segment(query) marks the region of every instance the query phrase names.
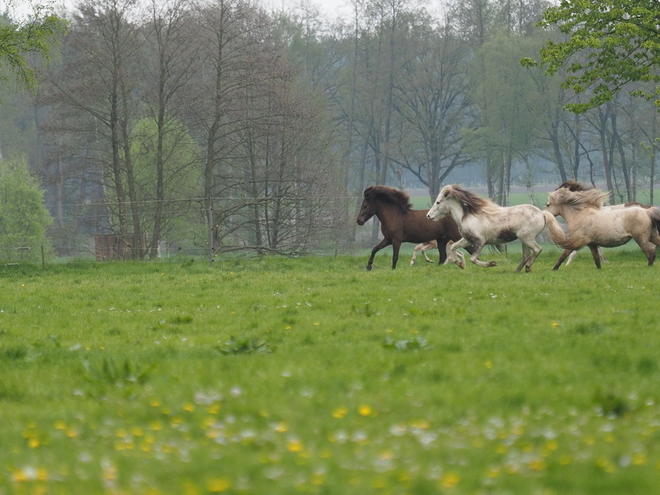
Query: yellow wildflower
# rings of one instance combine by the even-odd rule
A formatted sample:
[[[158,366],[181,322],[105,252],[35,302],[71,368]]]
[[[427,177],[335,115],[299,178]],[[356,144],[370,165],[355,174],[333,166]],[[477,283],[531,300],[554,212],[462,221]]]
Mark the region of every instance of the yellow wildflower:
[[[332,414],[333,417],[339,419],[343,418],[346,415],[347,411],[346,407],[342,406],[340,406],[333,411]]]
[[[442,478],[440,482],[441,486],[444,488],[452,488],[456,486],[459,482],[460,478],[457,473],[453,473],[449,472],[451,473],[446,473]]]
[[[303,446],[302,442],[298,439],[290,439],[287,443],[287,449],[291,452],[298,453],[302,451],[303,450]]]
[[[369,416],[373,414],[373,411],[371,407],[367,405],[360,405],[358,409],[358,413],[362,416]]]
[[[231,484],[229,480],[225,478],[214,479],[209,481],[207,487],[210,492],[214,493],[218,493],[226,491],[231,488]]]

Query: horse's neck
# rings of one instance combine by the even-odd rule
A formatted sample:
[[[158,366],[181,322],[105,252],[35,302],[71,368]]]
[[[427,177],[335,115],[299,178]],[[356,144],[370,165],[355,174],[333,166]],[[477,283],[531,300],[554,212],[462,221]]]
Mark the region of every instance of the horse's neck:
[[[461,204],[457,202],[452,201],[448,203],[450,210],[450,214],[453,219],[458,226],[461,227],[463,223],[464,215],[463,208]]]
[[[401,210],[398,206],[383,202],[378,202],[375,209],[376,215],[380,221],[382,226],[387,227],[392,216],[396,214],[401,212]]]
[[[561,215],[565,221],[568,226],[574,225],[581,220],[585,215],[575,211],[571,208],[562,208]]]

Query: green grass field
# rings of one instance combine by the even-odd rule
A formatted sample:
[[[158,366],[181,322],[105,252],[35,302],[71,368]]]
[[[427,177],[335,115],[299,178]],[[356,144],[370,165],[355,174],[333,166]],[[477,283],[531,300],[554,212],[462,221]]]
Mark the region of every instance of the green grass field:
[[[484,253],[483,259],[497,259],[500,265],[489,269],[408,263],[411,244],[395,272],[389,269],[391,248],[377,256],[373,272],[365,272],[367,257],[220,259],[212,268],[202,261],[177,263],[67,264],[42,267],[0,266],[0,494],[207,494],[211,493],[364,495],[369,494],[651,494],[660,484],[660,267],[649,268],[639,250],[608,252],[609,262],[598,272],[586,251],[571,266],[551,271],[559,251],[544,250],[530,274],[514,274],[519,255]]]

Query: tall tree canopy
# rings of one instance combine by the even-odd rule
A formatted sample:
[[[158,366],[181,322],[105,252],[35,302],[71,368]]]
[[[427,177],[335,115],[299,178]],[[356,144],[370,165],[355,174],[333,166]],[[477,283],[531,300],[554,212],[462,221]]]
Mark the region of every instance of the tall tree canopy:
[[[570,110],[580,113],[612,100],[613,96],[625,85],[632,82],[641,83],[633,94],[655,100],[656,107],[660,105],[660,73],[657,69],[660,64],[660,29],[657,22],[660,17],[660,3],[655,0],[600,0],[596,2],[583,0],[575,1],[562,0],[558,6],[547,9],[539,25],[546,28],[557,26],[563,34],[568,35],[568,39],[560,42],[550,41],[540,50],[541,63],[545,63],[548,74],[553,74],[565,66],[568,73],[563,83],[564,87],[569,88],[579,94],[591,90],[588,100],[567,105]],[[537,63],[527,58],[522,61],[523,65],[533,65]],[[648,83],[655,83],[651,88]]]

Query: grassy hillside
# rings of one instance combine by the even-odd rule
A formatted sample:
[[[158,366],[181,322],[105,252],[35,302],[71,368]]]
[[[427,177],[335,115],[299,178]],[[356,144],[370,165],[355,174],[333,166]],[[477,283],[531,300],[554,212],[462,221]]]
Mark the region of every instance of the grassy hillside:
[[[221,259],[212,269],[204,263],[59,265],[46,268],[0,267],[0,471],[0,493],[78,493],[183,494],[230,493],[275,494],[309,493],[330,494],[647,494],[655,491],[660,474],[660,391],[659,276],[638,251],[616,252],[599,272],[585,253],[571,266],[552,272],[557,253],[543,252],[530,274],[513,274],[518,256],[484,255],[501,263],[494,268],[418,265],[389,270],[389,252],[377,257],[373,272],[365,272],[366,257],[237,260]]]

